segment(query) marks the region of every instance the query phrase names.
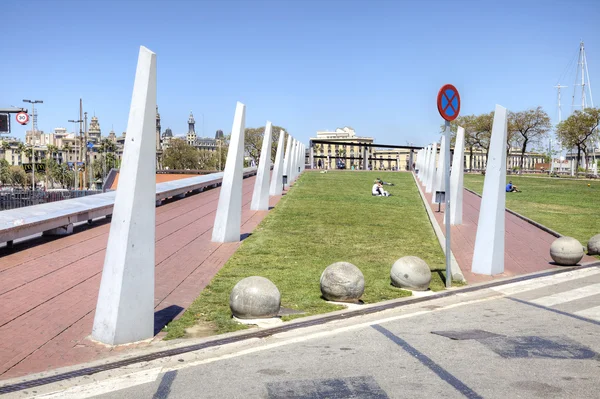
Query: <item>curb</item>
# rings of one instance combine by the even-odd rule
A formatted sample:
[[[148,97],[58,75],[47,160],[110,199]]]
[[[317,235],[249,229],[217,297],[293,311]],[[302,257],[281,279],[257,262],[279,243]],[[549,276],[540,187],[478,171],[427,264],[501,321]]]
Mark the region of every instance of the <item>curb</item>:
[[[422,297],[406,297],[368,305],[363,308],[355,310],[342,310],[324,314],[316,315],[288,322],[283,325],[254,331],[239,331],[202,339],[198,342],[185,345],[183,341],[176,343],[183,345],[168,349],[160,349],[152,348],[149,353],[141,355],[123,354],[117,358],[107,359],[31,375],[8,380],[0,381],[0,391],[0,395],[79,377],[87,376],[123,367],[209,348],[256,339],[266,338],[285,332],[341,320],[375,313],[404,306],[422,303],[437,299],[446,298],[522,281],[532,280],[536,278],[596,267],[600,267],[600,261],[595,261],[576,266],[562,267],[515,277],[509,277],[459,288],[441,291],[433,295]]]
[[[437,221],[429,204],[422,191],[418,181],[414,173],[412,175],[427,213],[431,224],[437,237],[438,241],[443,252],[445,255],[445,237],[438,222]],[[467,282],[456,259],[451,249],[450,257],[451,255],[451,265],[452,279],[458,281],[463,282]]]
[[[563,236],[561,234],[539,223],[520,214],[508,208],[505,208],[506,211],[511,214],[523,220],[544,231],[558,238]],[[478,196],[478,197],[482,198],[482,196],[476,192],[467,188],[463,188],[467,191]]]

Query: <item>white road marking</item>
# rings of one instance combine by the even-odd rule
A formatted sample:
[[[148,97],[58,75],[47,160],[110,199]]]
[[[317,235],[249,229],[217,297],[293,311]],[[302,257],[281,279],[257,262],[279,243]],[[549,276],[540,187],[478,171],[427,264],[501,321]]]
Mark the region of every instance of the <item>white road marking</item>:
[[[584,310],[576,312],[573,314],[580,316],[595,320],[600,321],[600,305],[595,307]]]
[[[369,327],[376,324],[381,324],[397,320],[419,316],[426,314],[477,303],[498,299],[498,295],[490,297],[457,303],[434,309],[426,310],[374,320],[362,323],[296,337],[285,338],[296,333],[300,330],[295,330],[273,335],[268,339],[282,339],[282,341],[251,348],[224,355],[218,355],[210,358],[178,364],[168,367],[159,367],[110,378],[92,383],[69,388],[35,396],[34,399],[72,399],[83,399],[156,381],[157,377],[164,373],[183,369],[263,351],[283,346],[329,336],[345,332]],[[239,344],[239,342],[217,348],[210,348],[214,350],[223,349]],[[158,363],[170,360],[166,358],[152,361]],[[264,339],[253,339],[245,342],[247,343],[255,340],[259,342]]]
[[[453,304],[447,306],[425,311],[418,311],[413,313],[390,317],[338,328],[336,329],[290,338],[282,341],[244,350],[238,352],[181,364],[163,368],[163,372],[173,371],[232,358],[275,348],[283,346],[338,334],[369,327],[376,324],[381,324],[401,319],[408,318],[457,307],[495,299],[499,299],[496,297],[487,298]],[[287,332],[273,335],[271,338],[284,338],[296,331],[292,330]]]
[[[77,386],[62,390],[40,395],[33,397],[36,399],[81,399],[88,398],[115,391],[120,390],[155,381],[158,376],[161,372],[161,367],[141,371],[118,377],[95,382],[94,383]]]
[[[537,278],[530,280],[513,283],[491,288],[493,290],[506,295],[510,295],[545,287],[549,285],[552,285],[571,280],[595,275],[600,273],[600,268],[589,268],[587,269],[570,271],[549,276]]]
[[[547,306],[552,306],[572,301],[594,295],[600,294],[600,283],[598,283],[558,293],[547,296],[542,297],[529,301],[538,305]]]

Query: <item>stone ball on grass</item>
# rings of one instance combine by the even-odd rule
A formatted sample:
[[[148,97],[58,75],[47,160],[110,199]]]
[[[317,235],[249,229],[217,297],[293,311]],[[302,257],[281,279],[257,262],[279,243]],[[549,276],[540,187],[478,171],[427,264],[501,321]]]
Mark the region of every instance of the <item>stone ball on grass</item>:
[[[280,309],[281,299],[280,292],[273,282],[266,278],[258,276],[252,276],[243,279],[236,284],[231,292],[229,302],[232,313],[235,317],[242,319],[248,319],[269,318],[277,316]]]
[[[364,292],[365,283],[363,275],[359,268],[352,264],[347,262],[337,262],[328,266],[323,272],[320,279],[320,286],[323,297],[330,301],[343,302],[357,302]]]
[[[555,240],[551,245],[550,250],[550,254],[555,263],[565,266],[570,266],[577,265],[584,255],[583,247],[579,241],[572,237],[563,236]]]
[[[425,261],[418,257],[414,256],[406,256],[397,260],[392,266],[390,274],[392,284],[397,287],[406,289],[423,291],[428,289],[432,277],[430,267]]]
[[[588,253],[588,255],[600,255],[600,234],[598,234],[590,238],[587,245]]]

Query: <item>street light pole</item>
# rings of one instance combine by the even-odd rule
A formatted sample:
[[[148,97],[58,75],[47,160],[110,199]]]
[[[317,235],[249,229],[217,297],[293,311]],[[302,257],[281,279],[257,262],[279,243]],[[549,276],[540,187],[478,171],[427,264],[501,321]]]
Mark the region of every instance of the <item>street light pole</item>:
[[[23,102],[32,104],[32,129],[33,133],[32,144],[32,189],[35,193],[35,132],[37,120],[35,114],[35,104],[44,102],[41,100],[33,100],[24,99]]]
[[[77,160],[76,160],[74,169],[75,177],[75,186],[78,187],[79,187],[78,182],[79,173],[78,169]],[[73,123],[78,123],[80,124],[84,121],[81,119],[77,119],[79,120],[68,120],[68,122]],[[80,127],[80,155],[81,153],[81,144],[82,146],[81,139],[81,124]]]

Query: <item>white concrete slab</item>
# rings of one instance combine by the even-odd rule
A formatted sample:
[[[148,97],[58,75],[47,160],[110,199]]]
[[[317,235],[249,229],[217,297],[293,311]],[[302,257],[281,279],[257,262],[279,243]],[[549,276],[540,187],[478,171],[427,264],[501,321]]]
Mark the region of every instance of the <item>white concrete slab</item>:
[[[156,140],[155,129],[156,103],[156,55],[145,47],[141,47],[139,54],[130,110],[123,158],[119,177],[120,183],[117,190],[92,332],[92,338],[105,344],[116,345],[144,340],[154,336],[154,280],[155,258],[155,157]]]
[[[255,183],[251,205],[251,210],[269,210],[269,181],[271,166],[272,126],[271,121],[267,121],[265,129],[258,168],[257,176]]]
[[[453,159],[451,171],[451,188],[450,193],[451,197],[450,208],[450,225],[458,225],[462,224],[463,204],[464,152],[464,128],[459,126],[457,130],[457,134],[455,142]]]
[[[236,108],[227,158],[215,220],[212,236],[212,242],[238,242],[240,239],[241,223],[242,201],[242,191],[244,147],[245,113],[246,106],[238,101]]]
[[[504,271],[505,227],[505,208],[506,194],[505,190],[506,178],[506,149],[507,127],[507,112],[506,108],[496,105],[485,177],[482,197],[471,272],[489,275],[499,274]]]

